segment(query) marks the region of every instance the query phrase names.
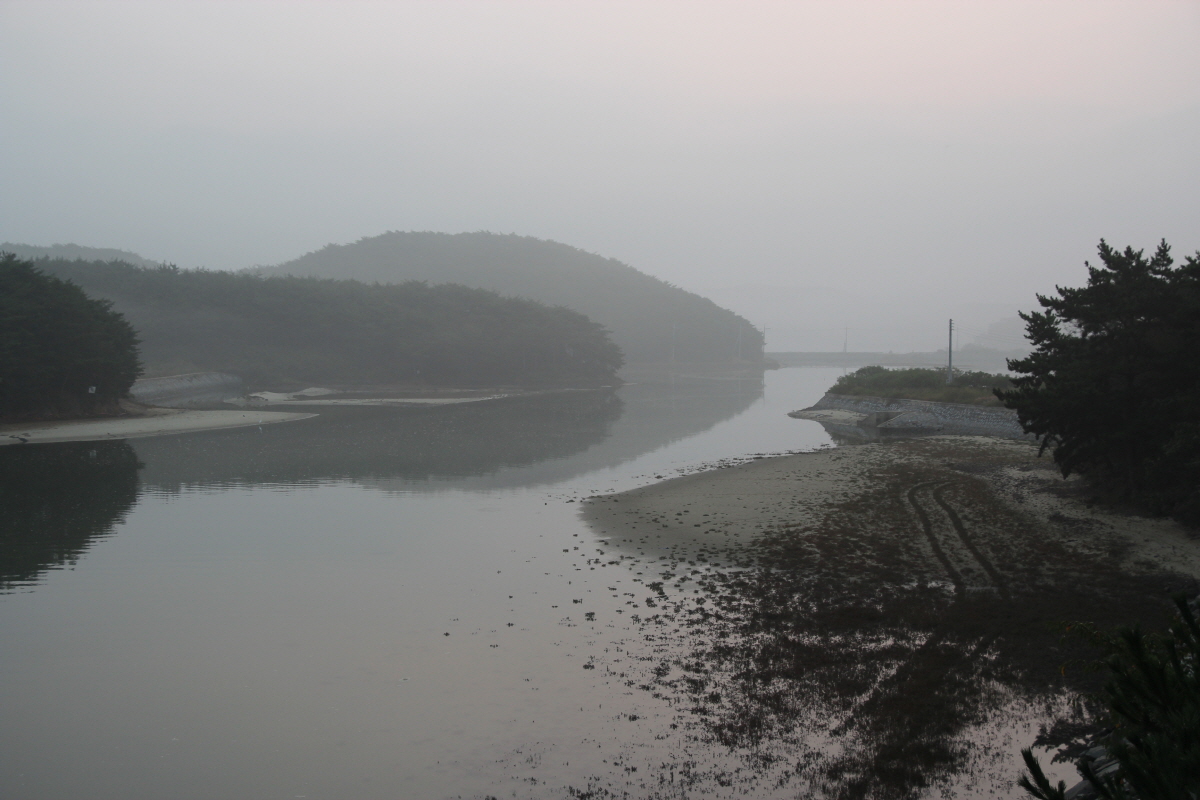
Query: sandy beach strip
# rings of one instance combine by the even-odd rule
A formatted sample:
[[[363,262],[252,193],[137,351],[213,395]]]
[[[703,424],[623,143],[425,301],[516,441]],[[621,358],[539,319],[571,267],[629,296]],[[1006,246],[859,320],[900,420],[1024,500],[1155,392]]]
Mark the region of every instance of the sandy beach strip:
[[[864,461],[880,456],[880,448],[827,449],[811,453],[760,459],[736,466],[715,468],[616,494],[589,498],[584,504],[584,517],[599,535],[616,541],[634,536],[649,549],[670,549],[695,545],[718,546],[749,542],[769,527],[794,524],[810,518],[828,503],[847,500],[854,496],[862,476]]]
[[[98,441],[135,438],[264,425],[312,418],[317,414],[250,410],[191,410],[162,408],[149,410],[146,414],[125,417],[18,424],[6,424],[0,427],[0,445]]]
[[[250,407],[264,407],[279,408],[297,406],[316,406],[323,407],[346,406],[395,407],[419,407],[452,405],[481,402],[502,399],[510,395],[497,395],[478,397],[456,398],[390,398],[386,397],[342,398],[325,399],[318,397],[306,399],[293,399],[289,396],[263,397],[269,393],[259,393],[250,397],[263,399],[262,403],[254,402]]]
[[[1200,541],[1175,521],[1128,513],[1095,505],[1080,479],[1063,480],[1049,457],[1038,458],[1035,443],[974,436],[935,436],[888,443],[847,446],[794,455],[774,457],[696,473],[620,493],[590,498],[582,508],[583,517],[598,536],[619,547],[622,542],[645,554],[751,545],[763,534],[831,526],[832,521],[873,532],[864,543],[899,538],[925,554],[929,574],[946,570],[923,540],[920,515],[928,514],[934,527],[946,527],[955,513],[990,547],[1000,551],[1029,540],[1053,541],[1087,559],[1100,558],[1123,572],[1167,571],[1200,578]],[[944,502],[927,495],[937,485],[961,496],[943,511]],[[981,572],[973,554],[949,552],[947,560],[959,559],[968,572]],[[961,550],[956,536],[950,536],[954,548]]]

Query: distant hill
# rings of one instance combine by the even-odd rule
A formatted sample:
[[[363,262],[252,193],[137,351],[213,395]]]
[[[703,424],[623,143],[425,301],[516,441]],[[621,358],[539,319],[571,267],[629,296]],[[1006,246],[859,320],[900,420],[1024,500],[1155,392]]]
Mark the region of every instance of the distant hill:
[[[749,321],[705,298],[648,275],[628,265],[557,242],[522,236],[485,233],[390,232],[344,245],[330,245],[281,265],[256,268],[259,275],[286,274],[400,283],[414,279],[431,283],[456,283],[570,308],[605,326],[630,362],[732,362],[736,360],[760,361],[764,337]]]
[[[26,260],[43,258],[72,260],[81,259],[87,261],[121,261],[138,266],[147,267],[155,267],[159,264],[132,252],[118,249],[89,247],[72,244],[56,244],[49,246],[37,246],[5,242],[0,244],[0,252],[8,252]]]
[[[461,286],[429,286],[416,281],[392,286],[353,281],[179,269],[173,266],[141,267],[121,262],[38,259],[33,263],[45,272],[76,283],[92,296],[109,300],[138,331],[142,359],[148,376],[205,371],[232,372],[254,388],[330,385],[538,386],[598,386],[613,384],[622,357],[601,326],[574,311]]]

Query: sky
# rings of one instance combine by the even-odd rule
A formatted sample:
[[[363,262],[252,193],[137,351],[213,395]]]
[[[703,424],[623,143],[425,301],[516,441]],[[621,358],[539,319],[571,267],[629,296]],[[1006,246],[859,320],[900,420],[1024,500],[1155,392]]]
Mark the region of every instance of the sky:
[[[1099,240],[1150,250],[1165,237],[1179,259],[1200,248],[1200,2],[1015,0],[956,2],[665,2],[481,2],[75,2],[0,2],[0,241],[116,247],[181,265],[226,269],[283,262],[320,247],[394,230],[491,231],[552,239],[617,259],[734,309],[767,330],[769,350],[907,350],[943,347],[950,317],[968,337],[1062,286],[1082,285]]]

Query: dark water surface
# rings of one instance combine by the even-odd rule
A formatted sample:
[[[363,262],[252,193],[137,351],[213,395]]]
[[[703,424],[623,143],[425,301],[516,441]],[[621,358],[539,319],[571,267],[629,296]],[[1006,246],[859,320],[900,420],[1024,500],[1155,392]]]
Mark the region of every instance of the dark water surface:
[[[118,442],[0,448],[0,634],[0,798],[397,798],[566,796],[594,776],[628,775],[636,766],[621,759],[632,743],[655,735],[643,722],[671,716],[666,700],[628,688],[619,673],[626,624],[624,594],[644,590],[637,560],[585,569],[585,554],[598,544],[578,517],[576,498],[645,484],[706,462],[827,445],[830,439],[818,423],[787,418],[785,412],[814,403],[842,369],[792,369],[767,373],[765,383],[707,380],[427,409],[329,408],[315,419],[283,425]],[[585,668],[602,652],[604,669]]]

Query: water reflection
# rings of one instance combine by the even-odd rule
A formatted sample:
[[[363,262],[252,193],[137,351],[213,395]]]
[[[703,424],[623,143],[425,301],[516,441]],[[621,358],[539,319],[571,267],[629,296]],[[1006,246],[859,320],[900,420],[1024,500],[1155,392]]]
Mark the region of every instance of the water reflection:
[[[387,490],[428,491],[449,488],[485,489],[536,485],[615,465],[704,430],[745,410],[764,393],[760,382],[710,382],[627,386],[620,390],[517,397],[497,401],[428,408],[321,407],[317,418],[300,422],[194,435],[135,440],[133,446],[146,465],[141,482],[153,490],[267,484],[295,484],[351,481]]]
[[[4,509],[0,529],[0,591],[9,591],[32,582],[48,570],[72,563],[98,539],[108,535],[134,505],[138,495],[138,459],[133,449],[123,441],[0,448],[0,508]]]
[[[516,767],[529,796],[564,796],[562,789],[607,771],[639,729],[617,713],[647,710],[620,682],[580,665],[629,633],[626,610],[609,586],[635,589],[637,575],[618,567],[575,569],[591,538],[568,495],[646,482],[681,467],[754,452],[815,446],[826,441],[818,426],[786,418],[786,411],[816,402],[832,378],[827,372],[780,371],[769,374],[767,398],[759,381],[629,385],[607,395],[518,398],[506,403],[419,410],[328,409],[315,419],[273,426],[140,440],[115,446],[144,460],[142,495],[112,537],[83,555],[85,568],[57,574],[46,591],[9,596],[0,605],[5,718],[0,747],[12,769],[0,770],[3,797],[194,798],[267,796],[470,797],[511,794],[516,773],[499,762],[517,749]],[[30,530],[57,535],[53,504],[69,504],[64,467],[25,484],[48,510]],[[23,470],[46,447],[9,447],[1,454]],[[529,744],[561,745],[561,758],[530,759]]]
[[[428,408],[327,407],[317,418],[296,423],[124,441],[0,448],[0,500],[4,508],[0,529],[0,592],[32,584],[47,570],[74,563],[92,542],[109,534],[135,504],[140,490],[172,493],[187,488],[305,484],[350,481],[388,490],[425,491],[441,488],[486,488],[536,485],[619,464],[677,440],[689,437],[741,412],[763,395],[760,382],[629,385],[621,390],[520,397],[491,402]]]
[[[296,484],[345,480],[358,481],[397,477],[410,481],[478,475],[504,467],[564,457],[603,440],[622,411],[622,401],[612,392],[582,392],[562,395],[548,395],[430,408],[320,407],[318,418],[299,422],[189,436],[163,437],[136,441],[133,445],[147,466],[142,477],[145,486],[170,492],[185,486],[219,486],[265,484]]]

